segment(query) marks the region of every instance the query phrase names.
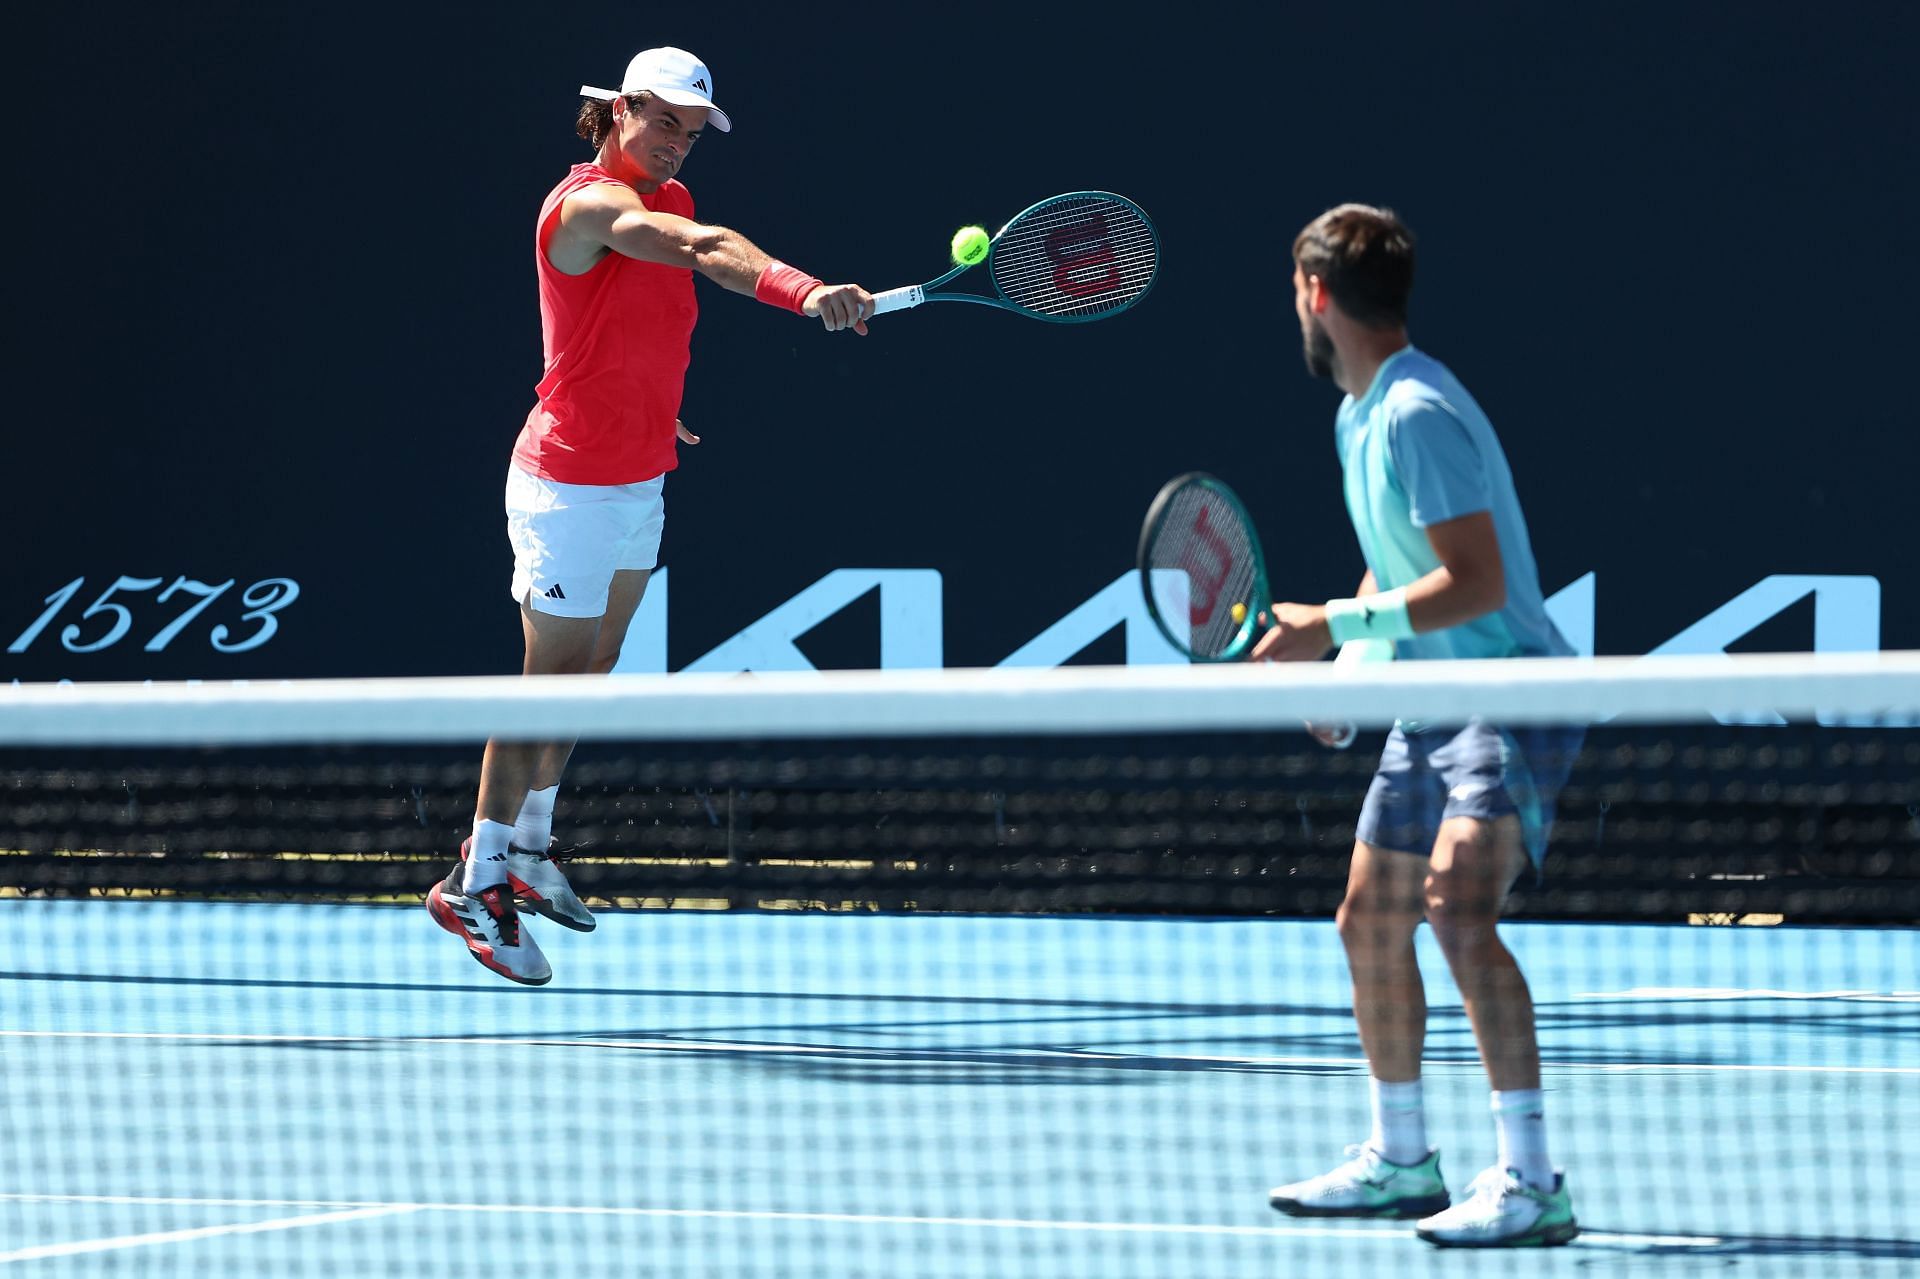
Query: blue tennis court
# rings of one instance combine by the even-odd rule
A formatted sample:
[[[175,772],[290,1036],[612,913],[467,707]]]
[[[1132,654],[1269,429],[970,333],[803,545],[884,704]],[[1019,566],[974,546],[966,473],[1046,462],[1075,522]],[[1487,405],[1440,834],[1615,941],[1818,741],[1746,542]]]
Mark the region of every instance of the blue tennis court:
[[[1593,1267],[1650,1274],[1910,1274],[1920,1256],[1920,950],[1912,931],[1521,924],[1507,931],[1533,982],[1548,1070],[1550,1132],[1586,1233],[1570,1247],[1521,1255],[1434,1252],[1400,1223],[1290,1221],[1266,1207],[1267,1186],[1327,1167],[1367,1129],[1367,1090],[1332,924],[1312,921],[608,912],[597,934],[552,939],[555,984],[531,991],[492,980],[417,908],[141,901],[15,901],[4,904],[9,945],[0,988],[0,1260],[21,1275],[346,1273],[395,1276],[488,1264],[579,1274],[1042,1276],[1568,1273]],[[1433,1016],[1426,1067],[1434,1136],[1455,1193],[1494,1153],[1486,1093],[1465,1021],[1436,952],[1423,952]]]

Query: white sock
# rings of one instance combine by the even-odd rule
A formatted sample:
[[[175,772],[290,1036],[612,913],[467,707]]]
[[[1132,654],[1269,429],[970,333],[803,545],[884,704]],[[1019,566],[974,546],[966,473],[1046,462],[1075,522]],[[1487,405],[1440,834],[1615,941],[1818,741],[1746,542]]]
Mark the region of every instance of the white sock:
[[[506,859],[514,828],[504,823],[480,819],[474,822],[463,884],[467,892],[471,893],[507,881]]]
[[[1373,1128],[1369,1144],[1389,1162],[1403,1166],[1418,1164],[1426,1158],[1429,1151],[1425,1127],[1422,1082],[1418,1079],[1407,1082],[1391,1083],[1371,1078]]]
[[[551,840],[552,821],[558,789],[558,784],[551,787],[528,791],[513,828],[513,846],[522,850],[542,854],[546,852]]]
[[[1548,1156],[1544,1120],[1544,1099],[1542,1089],[1493,1091],[1491,1104],[1498,1131],[1498,1167],[1515,1169],[1526,1184],[1538,1190],[1552,1190],[1554,1175]]]

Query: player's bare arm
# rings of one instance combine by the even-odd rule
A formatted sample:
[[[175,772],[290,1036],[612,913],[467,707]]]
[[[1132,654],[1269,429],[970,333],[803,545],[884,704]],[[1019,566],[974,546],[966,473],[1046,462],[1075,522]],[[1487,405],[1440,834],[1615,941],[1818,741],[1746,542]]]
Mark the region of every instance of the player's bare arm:
[[[1442,565],[1413,583],[1407,591],[1408,614],[1416,633],[1455,627],[1506,606],[1506,580],[1504,564],[1491,512],[1480,511],[1428,526],[1426,536]]]
[[[1491,513],[1484,510],[1428,526],[1426,536],[1441,564],[1406,588],[1407,617],[1416,633],[1456,626],[1504,607],[1506,596],[1504,565]],[[1317,661],[1333,647],[1324,604],[1275,603],[1272,613],[1273,626],[1253,648],[1254,661]],[[1375,593],[1371,570],[1364,576],[1358,599]]]
[[[694,269],[731,291],[752,297],[771,257],[742,234],[727,227],[700,223],[676,215],[648,210],[634,191],[618,184],[600,183],[573,194],[563,203],[559,221],[545,251],[556,268],[571,274],[583,273],[611,251],[638,260]],[[873,313],[872,294],[856,284],[822,284],[808,294],[801,313],[821,320],[829,332],[850,328],[865,336],[865,318]]]

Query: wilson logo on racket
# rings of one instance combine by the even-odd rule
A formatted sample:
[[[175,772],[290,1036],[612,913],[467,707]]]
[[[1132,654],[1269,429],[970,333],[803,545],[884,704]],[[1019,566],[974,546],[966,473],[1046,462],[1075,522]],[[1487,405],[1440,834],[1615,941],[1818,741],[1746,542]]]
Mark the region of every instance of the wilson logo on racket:
[[[1200,571],[1202,566],[1189,559],[1187,566],[1190,594],[1189,613],[1192,626],[1203,626],[1210,620],[1218,604],[1221,591],[1230,572],[1233,557],[1230,547],[1209,521],[1210,507],[1202,505],[1197,512],[1193,532],[1205,548],[1212,553],[1212,562],[1203,578]]]
[[[1047,257],[1056,264],[1052,280],[1061,291],[1079,298],[1120,287],[1121,275],[1105,214],[1098,212],[1081,224],[1063,227],[1050,232],[1043,245]],[[1084,273],[1096,270],[1100,273],[1096,277],[1086,278]]]
[[[1189,472],[1166,483],[1155,497],[1143,522],[1137,553],[1137,569],[1149,616],[1170,645],[1194,662],[1236,661],[1249,652],[1263,631],[1262,602],[1271,598],[1258,538],[1244,505],[1228,486],[1206,473]]]

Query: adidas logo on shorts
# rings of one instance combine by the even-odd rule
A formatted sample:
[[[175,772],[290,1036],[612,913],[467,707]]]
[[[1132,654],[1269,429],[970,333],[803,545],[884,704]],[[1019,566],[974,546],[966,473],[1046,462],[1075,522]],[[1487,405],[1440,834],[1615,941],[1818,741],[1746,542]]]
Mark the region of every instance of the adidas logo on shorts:
[[[560,600],[564,600],[566,597],[560,585],[557,583],[543,593],[545,598]]]

